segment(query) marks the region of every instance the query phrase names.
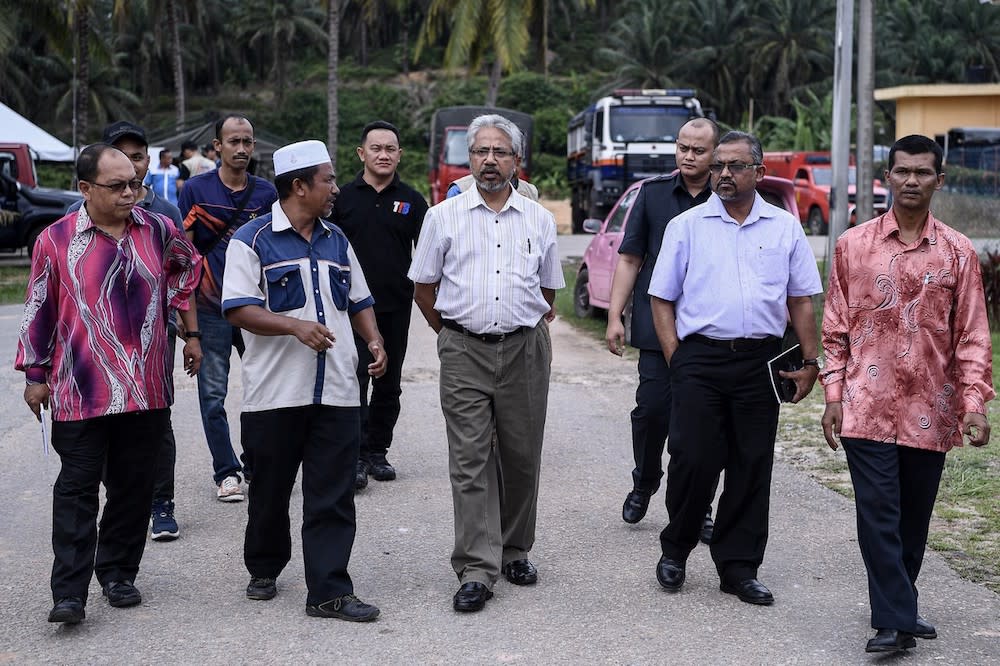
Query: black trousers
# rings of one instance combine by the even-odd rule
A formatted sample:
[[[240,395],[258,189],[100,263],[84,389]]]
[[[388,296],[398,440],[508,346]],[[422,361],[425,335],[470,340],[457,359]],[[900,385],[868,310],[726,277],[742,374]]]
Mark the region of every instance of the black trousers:
[[[176,444],[170,418],[170,412],[168,408],[167,422],[163,435],[161,446],[155,463],[154,490],[153,497],[154,501],[172,501],[174,497],[174,486],[176,454]],[[170,362],[169,373],[173,372],[173,360],[175,356],[176,340],[176,330],[174,326],[168,325],[167,331],[168,335],[168,350]]]
[[[915,583],[920,571],[927,541],[930,520],[945,460],[945,453],[861,439],[843,437],[842,441],[854,487],[857,519],[858,541],[867,572],[871,612],[871,627],[878,629],[893,629],[910,632],[915,629],[918,595]]]
[[[394,428],[400,414],[401,377],[403,364],[407,348],[411,309],[405,308],[401,310],[375,313],[378,328],[383,338],[388,361],[386,371],[382,377],[373,378],[368,375],[367,367],[374,359],[361,337],[354,336],[359,358],[357,372],[361,393],[361,457],[367,459],[372,455],[385,454],[391,445]],[[371,396],[369,400],[369,385],[371,385]]]
[[[652,494],[658,490],[663,473],[662,456],[670,425],[671,401],[670,370],[662,354],[659,350],[640,350],[638,365],[639,382],[635,395],[636,405],[631,414],[633,452],[635,464],[632,474],[634,489]]]
[[[319,604],[354,591],[347,569],[355,536],[354,482],[360,435],[358,407],[309,406],[243,413],[241,417],[243,448],[255,474],[249,487],[248,520],[245,537],[244,556],[246,567],[252,577],[277,578],[291,558],[289,506],[291,494],[300,464],[302,468],[303,522],[301,531],[308,604]]]
[[[751,351],[734,351],[693,341],[683,341],[671,360],[672,403],[666,500],[670,521],[660,536],[663,556],[684,562],[697,543],[706,505],[710,504],[719,473],[725,468],[723,491],[717,509],[711,552],[721,579],[734,582],[756,576],[764,554],[768,533],[769,494],[779,407],[769,383],[766,362],[780,351],[779,339]]]
[[[52,428],[52,446],[61,458],[61,469],[53,488],[52,541],[54,560],[51,577],[51,588],[54,601],[71,596],[87,600],[90,577],[96,573],[98,583],[135,579],[144,549],[153,489],[154,465],[169,419],[167,408],[105,416],[83,420],[54,422]],[[106,502],[98,527],[99,491],[102,475],[106,490]]]

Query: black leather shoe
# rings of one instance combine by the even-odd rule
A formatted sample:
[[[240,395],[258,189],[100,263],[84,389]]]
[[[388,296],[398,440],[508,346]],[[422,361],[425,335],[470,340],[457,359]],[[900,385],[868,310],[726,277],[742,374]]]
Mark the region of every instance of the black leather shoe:
[[[364,489],[368,484],[368,465],[367,461],[359,459],[357,464],[356,471],[355,489],[358,490]]]
[[[257,600],[269,600],[274,598],[277,594],[276,579],[272,578],[258,577],[252,577],[246,589],[246,595],[248,599]]]
[[[897,652],[916,647],[916,642],[912,634],[891,629],[878,629],[875,637],[871,639],[867,642],[865,650],[867,653],[886,652]]]
[[[771,592],[762,584],[758,580],[750,578],[740,581],[734,584],[731,584],[724,581],[720,584],[720,590],[726,593],[736,595],[742,601],[746,603],[758,605],[770,605],[774,603],[774,598]]]
[[[475,612],[483,609],[486,603],[493,595],[490,589],[482,583],[476,582],[469,582],[461,585],[454,597],[454,610],[461,612]]]
[[[390,481],[396,479],[396,472],[393,466],[387,460],[385,454],[377,454],[372,456],[368,464],[369,472],[372,477],[378,481]]]
[[[137,605],[141,603],[141,594],[135,587],[131,581],[125,580],[120,581],[112,581],[102,586],[102,592],[108,599],[109,604],[114,607],[122,608]]]
[[[306,606],[307,615],[314,617],[342,619],[347,621],[360,622],[367,622],[375,620],[380,615],[380,610],[375,606],[362,602],[353,594],[348,594],[320,604]]]
[[[635,524],[643,519],[647,512],[650,499],[650,494],[643,491],[633,489],[628,494],[623,505],[622,517],[625,522],[631,524]]]
[[[534,585],[537,581],[537,569],[527,558],[510,562],[503,567],[503,573],[506,579],[511,583],[517,585]]]
[[[936,627],[918,615],[916,621],[916,630],[912,633],[916,638],[927,639],[933,639],[937,638]]]
[[[701,542],[707,545],[711,543],[714,530],[714,522],[711,513],[711,509],[710,507],[704,519],[699,535],[699,538]]]
[[[661,556],[656,569],[656,576],[659,583],[666,590],[672,592],[676,592],[680,590],[685,580],[685,563],[681,562]]]
[[[76,597],[65,597],[57,601],[48,616],[48,622],[56,623],[77,624],[85,619],[85,612],[84,605],[81,599]]]

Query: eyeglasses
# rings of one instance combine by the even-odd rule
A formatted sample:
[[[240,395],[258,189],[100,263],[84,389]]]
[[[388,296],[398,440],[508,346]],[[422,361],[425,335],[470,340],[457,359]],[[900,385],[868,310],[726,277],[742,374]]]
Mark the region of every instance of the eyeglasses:
[[[509,158],[514,156],[514,153],[505,149],[499,148],[492,148],[480,147],[482,148],[470,149],[470,154],[482,158],[486,158],[492,153],[496,159],[501,160]]]
[[[127,188],[135,192],[139,192],[143,185],[142,181],[138,179],[134,179],[129,181],[118,182],[107,184],[100,183],[92,181],[84,181],[97,186],[107,189],[116,195],[121,195],[124,191]]]
[[[709,165],[709,171],[714,174],[721,174],[727,167],[733,175],[739,175],[745,171],[757,168],[762,165],[756,164],[732,163],[721,164],[723,163],[714,163]]]

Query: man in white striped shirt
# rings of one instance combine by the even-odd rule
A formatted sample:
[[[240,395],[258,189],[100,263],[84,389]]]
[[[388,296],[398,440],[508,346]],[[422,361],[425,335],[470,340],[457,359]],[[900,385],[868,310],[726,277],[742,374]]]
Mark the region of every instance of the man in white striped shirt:
[[[476,186],[429,209],[408,276],[415,284],[414,299],[430,326],[438,333],[441,402],[447,428],[455,523],[455,545],[451,560],[461,585],[453,600],[455,611],[472,612],[483,608],[501,571],[511,584],[526,585],[537,583],[537,572],[527,556],[534,542],[538,484],[551,361],[551,344],[546,323],[552,319],[555,290],[565,286],[558,255],[554,217],[540,205],[515,192],[510,183],[519,166],[524,138],[515,124],[500,115],[484,115],[473,120],[468,130],[470,164]]]

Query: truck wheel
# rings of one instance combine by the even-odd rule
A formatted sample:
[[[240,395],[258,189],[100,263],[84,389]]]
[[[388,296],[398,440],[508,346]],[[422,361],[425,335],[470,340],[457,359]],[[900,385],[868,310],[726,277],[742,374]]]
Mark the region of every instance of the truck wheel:
[[[589,281],[589,270],[585,267],[579,271],[574,288],[574,314],[579,318],[588,318],[592,316],[594,308],[590,303],[588,287]]]
[[[827,225],[824,223],[821,211],[817,206],[810,209],[807,221],[807,224],[810,234],[816,236],[825,235],[827,232]]]

